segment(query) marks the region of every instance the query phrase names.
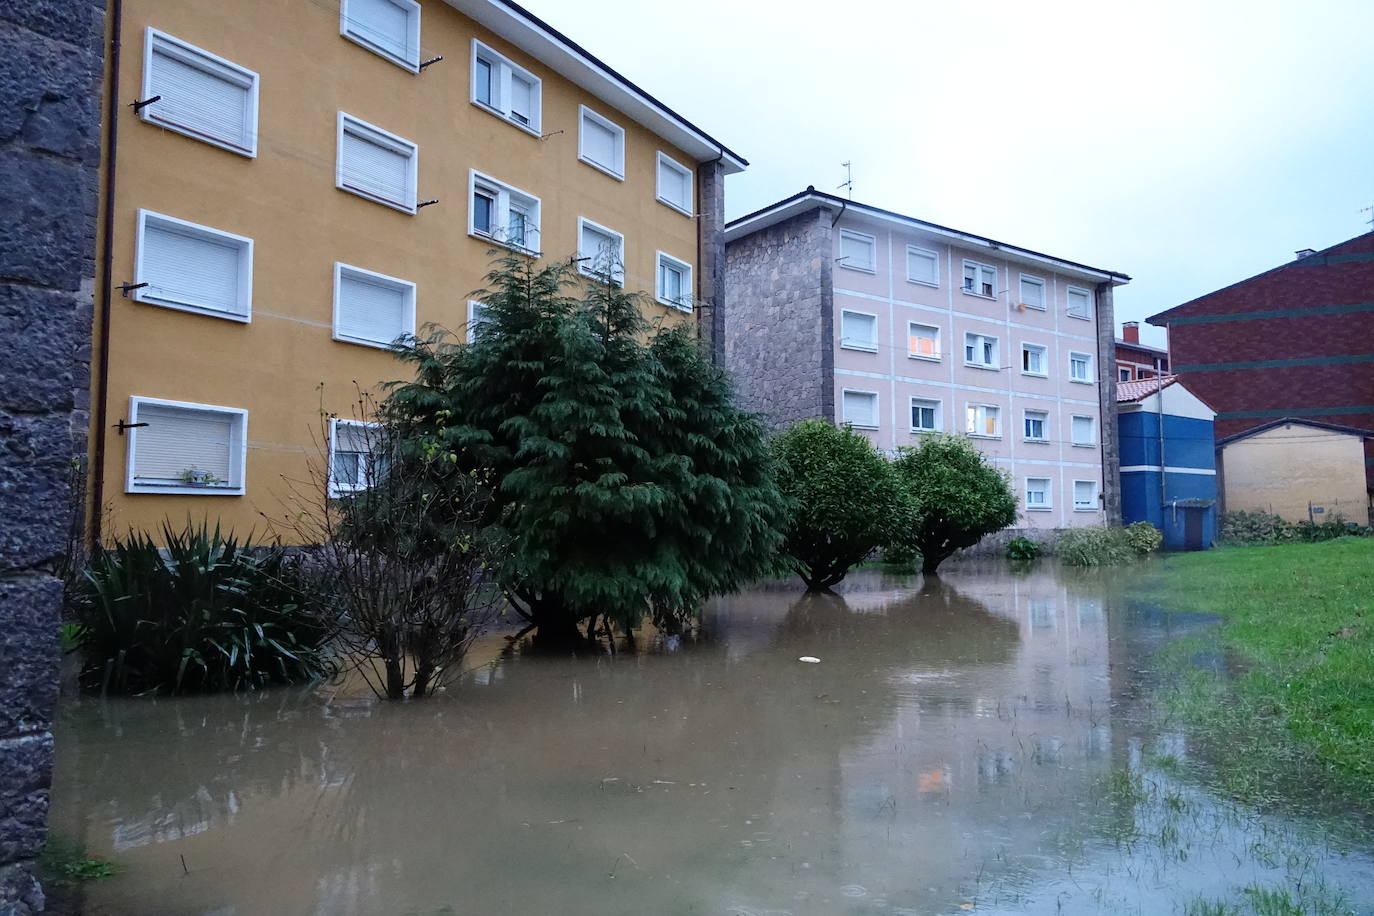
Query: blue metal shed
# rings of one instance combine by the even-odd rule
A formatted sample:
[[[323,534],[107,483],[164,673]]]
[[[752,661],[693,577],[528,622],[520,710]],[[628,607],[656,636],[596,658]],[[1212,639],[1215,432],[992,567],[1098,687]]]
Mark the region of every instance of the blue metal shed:
[[[1215,412],[1181,383],[1176,375],[1119,383],[1117,398],[1123,524],[1145,520],[1164,531],[1164,546],[1173,550],[1196,550],[1211,547],[1216,535],[1218,498],[1214,427]]]

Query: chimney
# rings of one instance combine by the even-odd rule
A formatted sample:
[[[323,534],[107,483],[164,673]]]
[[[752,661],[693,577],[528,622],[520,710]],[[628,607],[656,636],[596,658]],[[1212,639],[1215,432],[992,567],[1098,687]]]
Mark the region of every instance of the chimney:
[[[1296,251],[1295,254],[1297,260],[1301,260],[1305,258],[1310,257],[1316,254],[1316,250],[1310,248],[1306,248],[1301,250]]]
[[[1123,323],[1123,340],[1128,343],[1135,344],[1139,344],[1139,322],[1135,321],[1128,321]]]

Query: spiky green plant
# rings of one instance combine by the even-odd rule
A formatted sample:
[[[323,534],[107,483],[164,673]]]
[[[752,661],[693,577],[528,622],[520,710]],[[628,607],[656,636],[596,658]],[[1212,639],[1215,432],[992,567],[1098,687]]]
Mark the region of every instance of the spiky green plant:
[[[159,693],[166,694],[252,689],[278,683],[311,681],[331,675],[336,670],[325,645],[329,635],[313,605],[319,600],[299,563],[279,547],[260,547],[189,521],[180,531],[163,522],[160,545],[146,533],[136,531],[90,558],[76,608],[84,631],[82,645],[85,655],[82,679],[88,689],[125,694]]]

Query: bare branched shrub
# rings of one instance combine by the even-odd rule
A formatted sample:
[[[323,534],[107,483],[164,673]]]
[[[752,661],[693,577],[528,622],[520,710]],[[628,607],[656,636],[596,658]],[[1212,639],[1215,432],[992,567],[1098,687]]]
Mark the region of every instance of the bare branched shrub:
[[[307,483],[292,486],[292,518],[276,523],[310,546],[309,564],[319,575],[342,653],[355,661],[359,672],[378,696],[386,698],[422,697],[440,687],[457,669],[471,644],[506,606],[493,575],[491,560],[500,546],[484,523],[491,498],[488,475],[474,470],[456,478],[452,455],[401,441],[385,422],[328,418],[326,434],[328,460],[313,465]],[[355,407],[357,417],[375,417],[375,403],[361,394]]]

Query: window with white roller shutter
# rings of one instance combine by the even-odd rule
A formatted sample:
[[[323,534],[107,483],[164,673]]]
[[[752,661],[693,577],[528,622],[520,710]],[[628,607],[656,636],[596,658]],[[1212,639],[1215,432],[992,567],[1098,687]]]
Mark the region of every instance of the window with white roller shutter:
[[[539,135],[541,120],[541,82],[538,77],[488,46],[474,39],[471,74],[471,99],[473,103],[533,134]]]
[[[580,159],[619,180],[624,180],[624,129],[583,105],[580,109]]]
[[[693,208],[693,175],[692,171],[661,152],[657,153],[657,184],[656,199],[686,215],[691,216]]]
[[[145,53],[141,101],[157,99],[139,109],[139,116],[145,121],[248,157],[256,156],[257,144],[258,74],[157,30],[149,27],[145,33]]]
[[[400,66],[418,73],[420,60],[420,5],[414,0],[342,0],[340,30],[342,35]]]
[[[415,285],[411,282],[336,262],[333,339],[379,347],[387,347],[400,336],[413,334],[415,329]]]
[[[138,214],[137,241],[134,299],[141,302],[245,322],[249,321],[251,312],[252,240],[247,238],[150,211],[140,210]]]
[[[625,258],[624,235],[584,218],[579,218],[579,245],[577,262],[579,271],[598,280],[608,279],[615,284],[623,284]]]
[[[414,143],[339,111],[336,187],[408,213],[416,212],[416,191],[418,148]]]
[[[242,409],[138,397],[130,401],[126,488],[127,493],[149,492],[206,495],[238,495],[244,492],[247,411]]]
[[[381,468],[373,454],[380,451],[382,428],[379,424],[331,418],[329,429],[330,436],[329,449],[329,487],[331,496],[340,496],[368,488],[376,480]]]
[[[842,393],[843,421],[854,427],[874,429],[878,428],[878,394],[874,392],[850,390],[846,389]]]

